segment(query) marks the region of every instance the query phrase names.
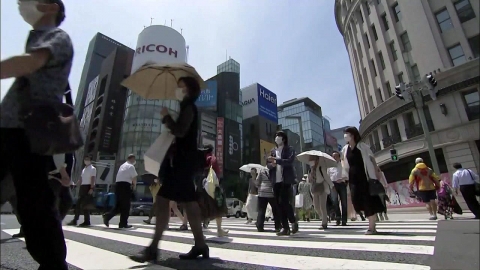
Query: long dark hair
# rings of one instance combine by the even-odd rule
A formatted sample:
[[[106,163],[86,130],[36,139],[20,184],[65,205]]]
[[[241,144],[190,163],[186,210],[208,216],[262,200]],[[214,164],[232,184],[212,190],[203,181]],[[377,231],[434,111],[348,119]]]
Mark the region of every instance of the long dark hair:
[[[192,77],[182,77],[178,79],[178,82],[183,82],[185,85],[187,89],[188,94],[188,98],[185,98],[193,102],[195,102],[198,98],[201,92],[200,84],[199,83],[196,78]]]
[[[348,133],[352,135],[355,143],[358,144],[361,140],[362,138],[357,128],[355,127],[347,127],[344,131],[344,133]]]

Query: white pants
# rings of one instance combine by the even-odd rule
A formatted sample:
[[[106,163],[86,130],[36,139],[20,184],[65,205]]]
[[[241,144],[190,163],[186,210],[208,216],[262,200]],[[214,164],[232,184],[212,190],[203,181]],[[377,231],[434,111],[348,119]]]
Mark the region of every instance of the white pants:
[[[328,219],[327,204],[328,194],[324,193],[322,194],[312,194],[313,198],[313,200],[314,208],[318,215],[321,216],[322,220],[322,224],[324,225],[328,223]]]
[[[256,219],[258,214],[258,195],[249,194],[246,201],[246,210],[248,218],[249,219]]]

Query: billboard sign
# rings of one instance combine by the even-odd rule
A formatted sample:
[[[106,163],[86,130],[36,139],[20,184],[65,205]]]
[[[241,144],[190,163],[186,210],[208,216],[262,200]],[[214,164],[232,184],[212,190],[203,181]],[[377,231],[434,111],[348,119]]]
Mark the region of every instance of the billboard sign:
[[[217,106],[217,81],[213,80],[209,81],[207,81],[207,88],[202,90],[201,93],[196,102],[196,106],[199,108],[209,109],[214,110],[216,110]]]
[[[246,119],[257,116],[261,116],[273,122],[278,123],[277,98],[276,94],[275,94],[264,87],[257,83],[242,89],[242,99],[241,104],[243,108],[243,119]]]
[[[258,89],[258,115],[266,118],[278,124],[277,95],[272,92],[261,85],[257,83]]]
[[[277,146],[273,143],[262,140],[260,140],[260,157],[261,165],[266,166],[266,161],[269,156],[270,156],[271,150],[275,148]]]
[[[220,176],[223,175],[223,167],[224,161],[223,163],[224,141],[224,118],[222,117],[217,117],[217,129],[216,148],[216,152],[217,162],[219,166],[220,172]]]
[[[241,159],[241,143],[240,128],[237,122],[231,120],[227,120],[226,124],[225,133],[225,156],[224,154],[225,159],[224,163],[226,168],[230,170],[238,170],[242,164]]]
[[[104,110],[102,124],[102,135],[99,147],[99,151],[107,153],[115,153],[117,150],[119,142],[119,136],[113,134],[115,130],[119,131],[123,124],[123,115],[125,107],[127,93],[127,89],[123,87],[116,87],[113,85],[109,85],[106,95],[105,108],[101,108]],[[100,84],[103,84],[106,77],[101,80]]]

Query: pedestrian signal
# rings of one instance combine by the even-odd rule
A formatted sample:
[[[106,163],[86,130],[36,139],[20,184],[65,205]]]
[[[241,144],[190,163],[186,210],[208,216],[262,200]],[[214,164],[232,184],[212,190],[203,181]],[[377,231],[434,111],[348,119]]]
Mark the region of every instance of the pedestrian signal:
[[[395,149],[391,149],[390,152],[391,156],[391,160],[394,161],[398,161],[399,158],[398,157],[397,151]]]

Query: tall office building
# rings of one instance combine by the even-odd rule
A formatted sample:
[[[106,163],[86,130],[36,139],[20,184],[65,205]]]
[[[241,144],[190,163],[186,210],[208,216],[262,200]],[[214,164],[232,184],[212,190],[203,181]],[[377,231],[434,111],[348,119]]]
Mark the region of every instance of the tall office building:
[[[303,98],[298,98],[287,101],[278,106],[278,122],[282,127],[282,129],[289,129],[303,137],[305,144],[305,150],[314,150],[326,151],[323,120],[321,107],[309,98],[305,97]],[[302,125],[303,135],[300,131],[300,120]]]
[[[390,0],[360,1],[336,0],[334,12],[338,29],[344,38],[346,48],[349,55],[361,118],[360,131],[364,141],[369,144],[389,182],[407,179],[416,157],[422,157],[427,164],[431,164],[418,115],[413,105],[397,98],[393,93],[396,85],[422,79],[431,72],[437,81],[437,99],[433,101],[429,95],[424,95],[424,110],[440,170],[446,178],[453,172],[452,163],[459,162],[466,168],[480,170],[479,91],[479,58],[480,53],[479,40],[479,0],[394,1]],[[401,160],[395,162],[391,161],[390,150],[394,146]]]
[[[87,52],[86,57],[81,76],[75,102],[75,113],[79,119],[82,117],[85,106],[89,84],[99,75],[101,66],[103,61],[118,47],[129,49],[128,47],[100,33],[97,33],[90,42]]]
[[[232,72],[240,74],[240,64],[236,61],[230,57],[228,60],[221,64],[217,66],[217,74],[219,74],[223,72]]]

